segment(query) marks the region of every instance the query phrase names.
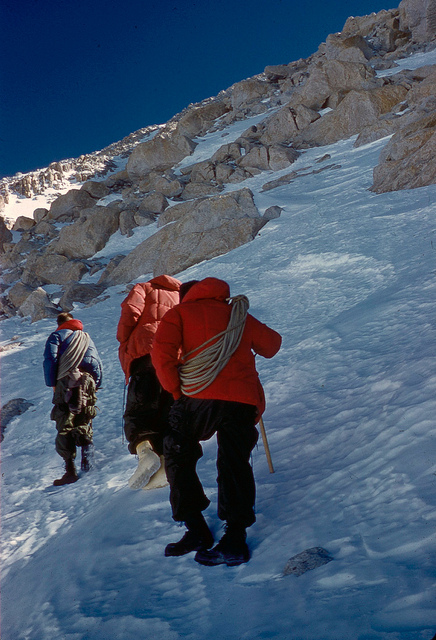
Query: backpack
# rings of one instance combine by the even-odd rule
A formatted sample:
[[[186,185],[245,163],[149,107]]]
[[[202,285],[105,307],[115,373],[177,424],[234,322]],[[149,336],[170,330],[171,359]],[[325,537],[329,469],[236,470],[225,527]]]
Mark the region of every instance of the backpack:
[[[89,420],[96,416],[96,399],[95,382],[91,375],[85,372],[82,373],[78,368],[74,368],[67,376],[67,386],[65,391],[64,400],[67,405],[70,412],[74,415],[85,414]]]

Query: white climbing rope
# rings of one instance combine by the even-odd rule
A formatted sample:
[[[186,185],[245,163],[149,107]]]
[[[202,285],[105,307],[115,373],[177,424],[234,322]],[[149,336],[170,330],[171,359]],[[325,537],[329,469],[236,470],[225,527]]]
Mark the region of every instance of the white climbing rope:
[[[249,307],[248,297],[240,295],[227,299],[232,307],[231,314],[227,328],[191,351],[184,356],[185,361],[179,368],[179,375],[181,383],[181,390],[184,395],[191,396],[201,392],[211,384],[226,365],[231,357],[238,347],[241,341]],[[205,346],[212,342],[211,346]],[[191,355],[198,351],[197,355]]]

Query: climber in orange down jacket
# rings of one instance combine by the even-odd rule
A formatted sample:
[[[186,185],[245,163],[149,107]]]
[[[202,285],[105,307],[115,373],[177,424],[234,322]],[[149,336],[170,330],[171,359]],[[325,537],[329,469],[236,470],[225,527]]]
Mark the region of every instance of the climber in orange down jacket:
[[[180,281],[164,274],[147,282],[136,284],[122,303],[121,314],[117,330],[117,338],[119,342],[119,358],[128,386],[126,406],[124,414],[124,429],[130,453],[138,455],[138,468],[129,480],[129,485],[132,489],[147,488],[155,488],[167,484],[163,466],[163,434],[167,427],[168,414],[173,400],[172,396],[161,387],[151,360],[151,353],[154,336],[160,321],[167,311],[179,302]]]
[[[174,520],[186,523],[187,531],[180,541],[166,545],[165,556],[179,556],[197,550],[195,559],[202,564],[209,565],[223,564],[236,565],[249,560],[249,551],[246,541],[246,528],[254,523],[255,484],[250,461],[250,454],[258,439],[256,424],[265,408],[265,399],[255,365],[255,353],[271,359],[281,347],[281,335],[247,313],[241,341],[227,363],[214,380],[203,390],[186,395],[182,392],[179,368],[186,354],[189,361],[192,350],[202,352],[205,342],[216,337],[228,327],[232,307],[228,302],[231,293],[227,282],[214,278],[206,278],[192,286],[181,302],[164,316],[156,332],[152,353],[152,360],[161,384],[176,400],[171,408],[169,420],[170,427],[164,439],[164,452],[166,471],[170,486],[170,499]],[[208,440],[216,431],[218,446],[217,464],[218,472],[218,517],[226,522],[226,533],[212,550],[213,538],[202,513],[210,504],[196,472],[197,461],[202,455],[201,440]]]

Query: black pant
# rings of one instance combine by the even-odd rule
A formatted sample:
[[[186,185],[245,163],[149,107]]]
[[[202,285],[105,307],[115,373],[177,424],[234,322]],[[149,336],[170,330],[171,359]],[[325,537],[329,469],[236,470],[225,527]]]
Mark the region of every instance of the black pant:
[[[131,368],[131,375],[128,388],[126,404],[124,415],[124,431],[129,444],[128,448],[131,453],[136,454],[136,445],[145,440],[149,440],[155,452],[159,455],[163,455],[163,435],[168,427],[168,416],[173,400],[173,396],[161,387],[152,364],[150,355],[146,355],[133,361]]]
[[[255,426],[256,406],[236,402],[217,400],[202,400],[184,396],[175,402],[170,412],[170,428],[164,439],[164,450],[166,471],[170,486],[170,500],[174,521],[185,521],[207,508],[210,502],[204,493],[203,488],[196,472],[196,463],[204,455],[199,440],[209,440],[216,431],[218,446],[217,464],[218,476],[218,515],[220,519],[229,522],[239,523],[246,527],[251,526],[255,521],[254,505],[255,501],[255,485],[252,468],[250,464],[250,454],[258,439],[258,433]]]

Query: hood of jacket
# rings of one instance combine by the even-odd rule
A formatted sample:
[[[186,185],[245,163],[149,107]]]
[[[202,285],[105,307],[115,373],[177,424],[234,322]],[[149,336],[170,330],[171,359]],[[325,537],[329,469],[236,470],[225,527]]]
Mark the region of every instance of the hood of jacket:
[[[73,319],[66,322],[65,322],[58,326],[57,331],[68,329],[74,331],[79,330],[83,330],[83,324],[80,320],[76,319]]]
[[[181,282],[175,278],[167,275],[161,275],[157,277],[150,280],[149,283],[155,288],[159,288],[166,289],[172,291],[178,291],[180,288]]]
[[[216,299],[224,302],[228,298],[230,297],[230,287],[225,281],[212,277],[208,277],[192,286],[185,296],[182,304],[189,301],[204,299]]]

